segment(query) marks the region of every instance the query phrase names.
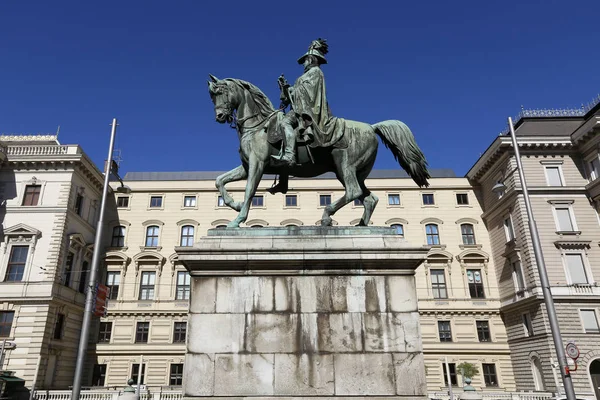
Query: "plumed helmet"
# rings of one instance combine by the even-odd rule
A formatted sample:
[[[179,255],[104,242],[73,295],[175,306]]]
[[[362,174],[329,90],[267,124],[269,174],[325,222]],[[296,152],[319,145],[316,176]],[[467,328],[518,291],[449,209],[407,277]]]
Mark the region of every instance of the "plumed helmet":
[[[327,62],[325,56],[328,52],[328,45],[325,39],[319,38],[316,40],[312,41],[309,47],[307,52],[303,56],[298,59],[298,64],[302,64],[307,56],[311,55],[316,57],[319,61],[320,64],[326,64]]]

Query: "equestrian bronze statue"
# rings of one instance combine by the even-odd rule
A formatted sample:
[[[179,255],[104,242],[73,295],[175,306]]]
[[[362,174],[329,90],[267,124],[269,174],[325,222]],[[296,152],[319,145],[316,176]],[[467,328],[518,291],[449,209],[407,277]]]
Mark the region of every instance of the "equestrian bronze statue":
[[[326,98],[324,76],[320,66],[326,63],[327,43],[322,38],[312,42],[307,53],[297,61],[304,66],[304,72],[291,87],[282,75],[278,81],[281,91],[281,106],[276,110],[264,93],[251,83],[238,79],[218,79],[211,74],[208,83],[210,96],[215,106],[216,121],[220,123],[229,123],[236,129],[240,142],[241,165],[217,178],[216,185],[226,205],[240,213],[227,227],[238,227],[247,220],[250,205],[263,174],[280,175],[280,183],[268,191],[272,192],[287,192],[288,176],[313,177],[333,171],[346,190],[343,196],[324,208],[321,225],[328,226],[332,224],[332,215],[345,205],[357,199],[363,201],[364,209],[359,225],[368,225],[378,199],[366,186],[365,182],[375,162],[378,146],[377,135],[392,153],[400,165],[419,186],[428,186],[429,175],[425,158],[409,128],[402,121],[392,120],[380,122],[373,125],[332,116]],[[226,183],[247,179],[244,201],[236,202],[226,190]],[[283,112],[289,106],[291,111]]]

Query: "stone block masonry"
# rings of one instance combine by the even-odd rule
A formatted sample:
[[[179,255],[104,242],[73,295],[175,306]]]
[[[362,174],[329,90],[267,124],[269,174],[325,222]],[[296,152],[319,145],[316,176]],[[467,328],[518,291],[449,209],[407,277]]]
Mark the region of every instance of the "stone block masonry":
[[[414,275],[414,270],[426,256],[427,249],[411,247],[399,237],[385,234],[394,230],[372,233],[372,227],[362,237],[354,227],[351,234],[316,236],[313,228],[305,236],[297,227],[286,239],[285,250],[268,251],[287,229],[279,228],[270,236],[241,235],[213,236],[204,237],[194,248],[178,248],[178,254],[192,275],[192,295],[190,304],[187,351],[184,370],[184,393],[186,397],[269,398],[426,398],[426,388]]]

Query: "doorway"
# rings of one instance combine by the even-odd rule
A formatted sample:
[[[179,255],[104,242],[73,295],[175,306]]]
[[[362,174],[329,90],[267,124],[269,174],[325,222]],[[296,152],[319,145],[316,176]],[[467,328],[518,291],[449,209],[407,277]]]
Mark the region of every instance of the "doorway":
[[[600,359],[595,359],[590,365],[589,370],[590,376],[594,390],[595,395],[597,399],[600,399]]]

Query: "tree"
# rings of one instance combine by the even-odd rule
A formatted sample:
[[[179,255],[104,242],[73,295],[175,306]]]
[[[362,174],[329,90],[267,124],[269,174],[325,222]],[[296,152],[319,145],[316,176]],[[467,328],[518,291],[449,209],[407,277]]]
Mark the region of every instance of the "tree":
[[[476,365],[468,362],[463,362],[457,366],[457,371],[463,376],[463,380],[465,378],[471,378],[479,374],[479,373],[478,369]]]

